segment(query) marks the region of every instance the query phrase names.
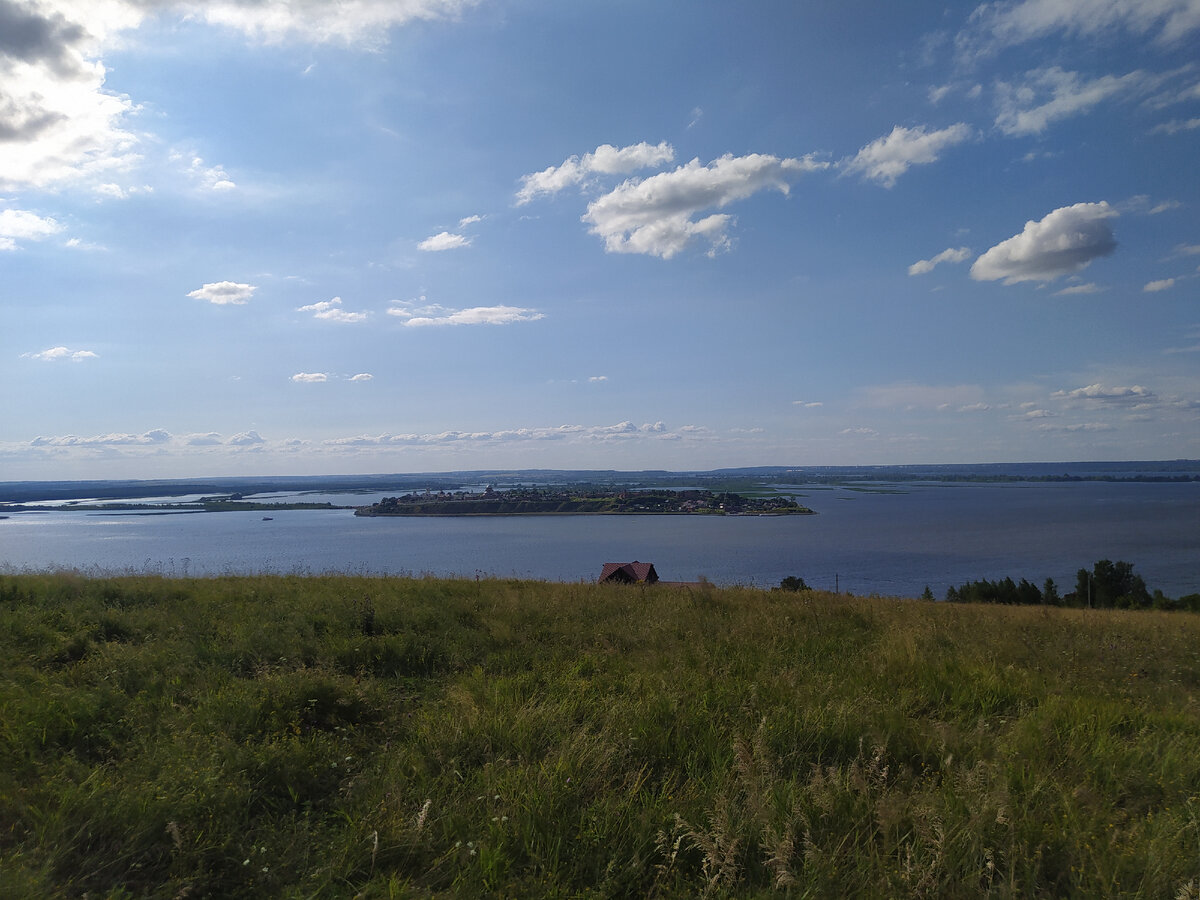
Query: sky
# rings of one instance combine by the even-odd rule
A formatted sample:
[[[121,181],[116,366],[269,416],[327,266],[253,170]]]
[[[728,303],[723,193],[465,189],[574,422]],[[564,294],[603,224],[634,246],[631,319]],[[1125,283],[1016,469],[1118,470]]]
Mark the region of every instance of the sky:
[[[0,480],[380,473],[519,468],[641,469],[1197,458],[1200,443],[1200,0],[999,0],[990,4],[845,0],[571,0],[0,0]]]

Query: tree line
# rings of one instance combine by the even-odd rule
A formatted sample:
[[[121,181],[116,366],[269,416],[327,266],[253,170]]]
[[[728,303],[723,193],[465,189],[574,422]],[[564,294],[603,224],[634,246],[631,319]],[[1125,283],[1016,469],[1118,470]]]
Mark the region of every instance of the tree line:
[[[1130,562],[1103,559],[1095,562],[1091,570],[1082,567],[1077,572],[1074,590],[1062,596],[1053,578],[1047,578],[1040,588],[1026,579],[1015,582],[1010,576],[996,582],[985,579],[965,583],[947,590],[945,598],[948,602],[1065,606],[1092,608],[1153,609],[1200,611],[1200,593],[1188,594],[1178,598],[1170,598],[1158,589],[1151,591]],[[932,599],[932,593],[926,588],[926,599]]]

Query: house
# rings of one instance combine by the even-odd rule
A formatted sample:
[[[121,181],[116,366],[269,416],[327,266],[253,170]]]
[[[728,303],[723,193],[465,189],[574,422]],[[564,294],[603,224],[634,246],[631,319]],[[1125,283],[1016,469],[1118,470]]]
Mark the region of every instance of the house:
[[[660,580],[652,563],[634,561],[627,563],[604,563],[598,583],[630,583],[653,584]]]

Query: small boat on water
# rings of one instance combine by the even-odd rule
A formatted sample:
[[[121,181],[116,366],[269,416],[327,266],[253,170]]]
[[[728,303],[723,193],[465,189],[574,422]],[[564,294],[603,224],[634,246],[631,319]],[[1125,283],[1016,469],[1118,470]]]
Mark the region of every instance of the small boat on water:
[[[272,521],[274,517],[264,516],[261,521]]]

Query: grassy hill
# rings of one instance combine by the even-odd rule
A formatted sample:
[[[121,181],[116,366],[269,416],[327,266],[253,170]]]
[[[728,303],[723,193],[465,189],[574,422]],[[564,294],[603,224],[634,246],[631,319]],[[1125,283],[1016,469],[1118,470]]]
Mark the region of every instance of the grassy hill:
[[[0,897],[292,897],[555,896],[1200,897],[1200,617],[1182,614],[937,604],[744,589],[687,589],[357,577],[93,578],[64,575],[0,575]]]

